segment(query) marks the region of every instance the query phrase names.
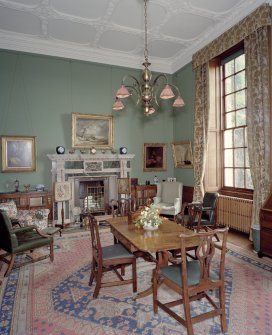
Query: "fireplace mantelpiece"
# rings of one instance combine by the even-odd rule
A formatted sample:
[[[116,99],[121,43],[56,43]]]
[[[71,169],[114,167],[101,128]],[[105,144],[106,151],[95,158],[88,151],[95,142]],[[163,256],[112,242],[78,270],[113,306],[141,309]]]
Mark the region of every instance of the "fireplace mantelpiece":
[[[52,190],[55,182],[71,181],[72,196],[70,201],[65,203],[65,223],[73,222],[73,208],[75,207],[74,200],[74,179],[81,177],[96,176],[94,177],[103,176],[116,176],[116,178],[129,178],[131,174],[131,161],[135,155],[131,154],[119,155],[121,154],[65,154],[61,155],[55,154],[48,154],[47,156],[52,162]],[[61,223],[61,213],[62,203],[55,203],[56,209],[53,214],[54,223]]]

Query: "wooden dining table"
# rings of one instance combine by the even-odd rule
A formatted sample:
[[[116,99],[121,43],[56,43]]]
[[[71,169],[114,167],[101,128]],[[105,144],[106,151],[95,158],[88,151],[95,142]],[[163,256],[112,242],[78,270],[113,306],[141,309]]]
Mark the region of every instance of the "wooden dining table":
[[[194,232],[177,223],[166,218],[163,218],[163,223],[159,226],[157,230],[151,231],[144,230],[142,227],[138,227],[132,223],[128,224],[128,216],[116,217],[107,219],[110,225],[111,231],[116,239],[124,245],[125,245],[127,249],[134,253],[136,256],[143,257],[146,261],[155,262],[157,267],[159,267],[167,265],[171,256],[170,250],[175,250],[181,248],[181,241],[179,236],[182,234],[192,235],[192,239],[189,239],[187,247],[189,248],[197,245],[197,239],[193,236]],[[146,290],[137,294],[134,299],[144,297],[152,293],[152,286]]]

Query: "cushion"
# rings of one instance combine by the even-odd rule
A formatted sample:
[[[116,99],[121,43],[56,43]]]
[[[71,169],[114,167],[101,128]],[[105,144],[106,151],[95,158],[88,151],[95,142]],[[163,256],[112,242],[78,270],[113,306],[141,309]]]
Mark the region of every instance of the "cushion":
[[[39,229],[43,229],[47,227],[48,226],[48,222],[49,209],[32,209],[30,210],[18,210],[18,213],[17,218],[20,224],[24,226],[35,224]]]
[[[10,219],[16,219],[17,217],[17,208],[16,204],[12,199],[11,201],[2,203],[0,203],[0,210],[4,211]]]
[[[169,203],[174,203],[175,199],[180,197],[179,191],[180,185],[180,183],[170,182],[165,182],[163,183],[162,184],[162,202]]]

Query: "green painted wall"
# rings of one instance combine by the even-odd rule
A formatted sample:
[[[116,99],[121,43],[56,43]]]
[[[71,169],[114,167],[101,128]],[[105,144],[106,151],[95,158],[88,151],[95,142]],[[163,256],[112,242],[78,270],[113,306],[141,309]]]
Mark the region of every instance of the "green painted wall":
[[[38,183],[43,183],[50,191],[51,187],[51,162],[45,155],[55,153],[56,146],[63,145],[68,152],[71,147],[71,113],[114,115],[114,147],[117,151],[121,145],[127,146],[128,152],[136,155],[132,165],[132,177],[138,177],[140,183],[153,179],[156,174],[160,180],[175,176],[187,185],[192,182],[191,171],[174,170],[171,146],[172,140],[187,139],[191,137],[193,117],[193,83],[190,65],[186,67],[175,75],[174,79],[180,87],[187,106],[173,112],[168,102],[163,101],[161,107],[155,115],[148,117],[144,116],[141,107],[136,107],[131,101],[127,103],[124,111],[113,112],[111,108],[115,93],[120,84],[123,75],[130,73],[140,78],[140,71],[125,68],[65,59],[1,50],[0,58],[0,135],[18,135],[37,136],[37,171],[21,173],[0,173],[0,192],[5,192],[7,182],[17,179],[20,181],[20,189],[23,190],[23,184],[30,183],[33,187]],[[143,143],[167,143],[167,171],[157,172],[143,172]]]
[[[192,144],[192,150],[193,148],[193,137],[194,131],[193,127],[194,123],[194,112],[195,90],[195,81],[194,74],[192,68],[191,62],[174,74],[173,82],[179,87],[182,96],[185,102],[185,106],[181,110],[180,112],[175,114],[174,121],[174,141],[190,140]],[[174,168],[174,175],[178,180],[182,181],[184,185],[189,186],[194,186],[193,169]]]

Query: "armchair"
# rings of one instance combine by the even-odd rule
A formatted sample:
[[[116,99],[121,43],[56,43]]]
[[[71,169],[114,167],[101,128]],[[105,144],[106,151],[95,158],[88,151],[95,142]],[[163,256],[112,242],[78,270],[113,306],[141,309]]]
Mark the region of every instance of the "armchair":
[[[180,213],[182,205],[182,198],[183,184],[180,182],[165,182],[161,183],[157,183],[157,193],[153,200],[154,200],[154,205],[160,209],[160,213],[166,215],[171,215],[175,217],[178,213]]]
[[[4,211],[0,211],[0,248],[5,252],[0,255],[0,260],[8,264],[8,267],[4,275],[5,276],[9,275],[13,267],[19,267],[31,262],[35,262],[49,257],[52,262],[54,258],[53,253],[53,236],[46,235],[40,232],[35,225],[33,225],[17,228],[13,228],[11,221],[7,215]],[[29,260],[23,261],[18,265],[14,266],[15,259],[17,254],[21,254],[28,251],[32,252],[35,249],[39,248],[45,246],[50,246],[50,252],[35,259],[36,260],[31,259]]]

